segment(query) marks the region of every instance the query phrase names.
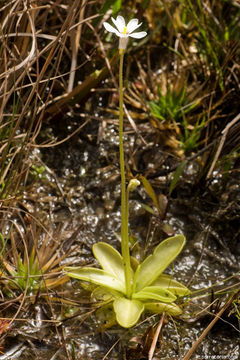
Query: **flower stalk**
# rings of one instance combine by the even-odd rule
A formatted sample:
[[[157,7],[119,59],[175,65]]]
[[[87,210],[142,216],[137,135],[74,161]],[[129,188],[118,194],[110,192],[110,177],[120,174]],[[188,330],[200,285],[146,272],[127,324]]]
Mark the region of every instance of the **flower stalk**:
[[[119,146],[120,162],[121,184],[121,250],[123,258],[124,271],[125,277],[126,295],[129,299],[131,296],[131,272],[130,257],[128,240],[128,207],[127,202],[128,200],[126,196],[126,188],[125,165],[124,155],[123,132],[123,70],[124,50],[119,48],[120,57],[119,72]]]
[[[127,46],[128,41],[129,37],[140,39],[148,34],[145,32],[133,32],[142,25],[138,23],[138,19],[133,19],[126,25],[124,18],[122,16],[118,16],[116,19],[112,18],[112,21],[116,27],[116,28],[109,24],[105,22],[103,24],[106,30],[110,32],[115,33],[119,38],[119,52],[120,56],[119,73],[119,146],[120,162],[121,184],[121,250],[123,259],[124,273],[125,277],[126,295],[127,298],[131,298],[132,293],[131,274],[130,254],[129,249],[128,226],[128,208],[129,188],[126,192],[125,162],[124,157],[123,130],[123,72],[124,52]]]

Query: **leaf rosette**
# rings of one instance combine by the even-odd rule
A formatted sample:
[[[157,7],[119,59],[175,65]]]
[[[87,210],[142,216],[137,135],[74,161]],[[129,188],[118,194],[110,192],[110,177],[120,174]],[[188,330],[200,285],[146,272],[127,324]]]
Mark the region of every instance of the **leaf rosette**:
[[[111,299],[117,322],[123,327],[128,328],[136,324],[144,310],[152,311],[154,313],[160,313],[164,312],[173,316],[177,316],[181,314],[182,310],[174,301],[179,297],[190,295],[189,289],[179,282],[172,279],[172,276],[162,273],[182,250],[185,243],[185,237],[182,235],[176,235],[163,241],[154,249],[153,254],[149,255],[142,263],[138,264],[136,270],[130,269],[131,285],[131,295],[127,298],[123,259],[122,255],[110,245],[104,242],[99,242],[93,245],[93,254],[103,269],[91,267],[66,267],[64,270],[68,276],[92,283],[99,286],[109,294],[111,294]]]

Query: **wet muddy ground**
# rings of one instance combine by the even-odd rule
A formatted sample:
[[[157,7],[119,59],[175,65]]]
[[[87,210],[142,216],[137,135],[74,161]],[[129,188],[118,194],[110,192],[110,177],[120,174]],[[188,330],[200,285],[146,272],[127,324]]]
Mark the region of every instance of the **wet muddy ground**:
[[[185,311],[180,319],[168,319],[163,327],[163,331],[155,352],[155,359],[181,359],[213,318],[208,312],[217,312],[219,308],[230,292],[229,286],[239,283],[239,242],[231,243],[231,228],[225,236],[222,232],[228,228],[228,224],[219,225],[223,209],[213,197],[213,192],[196,189],[193,179],[197,173],[198,165],[193,162],[186,168],[184,180],[169,198],[164,219],[151,215],[141,204],[153,205],[142,187],[132,194],[130,202],[130,227],[132,236],[137,239],[136,246],[142,255],[146,254],[161,240],[167,237],[167,232],[182,233],[187,237],[187,245],[168,272],[173,273],[175,278],[191,288],[193,301],[187,301]],[[96,241],[105,241],[120,249],[120,244],[117,235],[120,230],[120,180],[118,166],[117,130],[116,123],[107,124],[102,140],[98,142],[99,123],[93,120],[84,130],[62,145],[35,152],[45,166],[45,174],[25,191],[24,205],[29,211],[33,210],[36,217],[46,216],[48,222],[54,228],[61,227],[61,237],[65,241],[75,234],[71,245],[74,251],[65,261],[80,265],[95,263],[90,250]],[[61,359],[147,359],[148,344],[143,345],[143,340],[158,322],[160,317],[146,314],[140,324],[128,330],[115,326],[108,328],[105,319],[94,310],[89,294],[79,281],[72,280],[58,289],[40,293],[34,298],[29,297],[17,317],[5,339],[4,352],[0,359],[44,359],[48,360]],[[233,308],[214,327],[207,335],[199,346],[193,359],[223,359],[238,360],[240,355],[239,337],[240,333],[237,315]],[[153,180],[152,184],[158,194],[168,195],[169,177],[163,176]],[[233,196],[229,188],[234,192],[234,197],[240,197],[239,189],[233,178],[227,187],[216,178],[213,186],[224,187],[223,195]],[[130,133],[126,138],[126,153],[129,160],[134,151],[137,135],[128,129]],[[57,126],[45,129],[57,135]],[[17,302],[8,317],[16,311]],[[148,168],[155,167],[149,160]],[[68,132],[74,128],[68,124]]]

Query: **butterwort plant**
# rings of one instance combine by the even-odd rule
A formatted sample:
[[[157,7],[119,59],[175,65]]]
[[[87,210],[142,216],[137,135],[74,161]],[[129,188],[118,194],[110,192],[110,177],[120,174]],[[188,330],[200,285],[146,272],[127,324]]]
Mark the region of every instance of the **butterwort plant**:
[[[124,53],[126,49],[129,37],[140,39],[147,35],[146,31],[135,32],[143,23],[138,24],[138,19],[133,19],[126,25],[124,18],[118,15],[116,19],[112,18],[112,21],[115,27],[106,22],[103,23],[106,30],[119,36],[119,53],[120,57],[119,74],[119,149],[121,180],[121,253],[106,242],[99,242],[93,245],[93,254],[98,261],[102,268],[88,267],[66,267],[65,272],[71,277],[92,283],[96,285],[94,292],[96,295],[100,293],[103,298],[112,303],[117,322],[123,327],[128,328],[136,324],[144,310],[148,310],[154,313],[160,313],[164,312],[174,316],[181,314],[182,310],[175,302],[178,296],[184,296],[189,295],[190,291],[182,284],[172,279],[172,276],[162,273],[181,251],[185,243],[185,237],[182,235],[177,235],[166,239],[156,246],[152,254],[150,255],[141,263],[130,257],[129,242],[128,214],[129,212],[129,194],[141,183],[136,179],[131,179],[127,187],[126,183],[124,154],[123,133],[123,67]]]

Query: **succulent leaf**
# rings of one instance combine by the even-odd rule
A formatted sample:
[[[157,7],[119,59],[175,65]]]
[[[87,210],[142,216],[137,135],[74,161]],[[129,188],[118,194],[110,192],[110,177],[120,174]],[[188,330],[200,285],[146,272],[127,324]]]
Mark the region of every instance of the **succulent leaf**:
[[[93,283],[108,288],[124,293],[125,293],[125,284],[107,272],[103,270],[90,267],[78,268],[80,267],[65,267],[64,270],[68,276]]]
[[[170,303],[175,301],[176,299],[176,297],[172,292],[165,288],[165,289],[162,288],[158,286],[150,286],[144,288],[140,291],[136,293],[133,294],[133,299],[136,299],[144,301],[148,300],[157,300],[163,302]]]
[[[179,282],[173,279],[172,276],[165,274],[161,274],[152,284],[152,286],[158,286],[162,288],[167,289],[172,293],[177,296],[185,296],[190,295],[190,291],[186,286]]]
[[[177,256],[181,251],[185,243],[185,237],[182,235],[177,235],[172,237],[168,238],[159,244],[155,249],[152,255],[148,256],[139,266],[135,274],[134,282],[134,286],[135,292],[139,292],[141,290],[145,287],[152,284],[159,276]]]
[[[114,248],[110,245],[104,242],[99,242],[95,244],[94,244],[92,248],[94,256],[96,258],[103,269],[103,270],[107,272],[118,279],[123,282],[125,282],[124,270],[123,263],[123,259],[119,252]]]
[[[177,316],[181,314],[182,312],[181,308],[174,303],[169,304],[158,302],[150,302],[148,303],[144,303],[145,307],[145,310],[148,310],[156,314],[165,312],[166,313],[173,316]]]
[[[113,303],[113,307],[115,312],[117,321],[119,325],[125,328],[129,328],[135,325],[139,319],[141,315],[144,310],[144,306],[143,303],[137,300],[128,299],[123,297],[116,299]]]

